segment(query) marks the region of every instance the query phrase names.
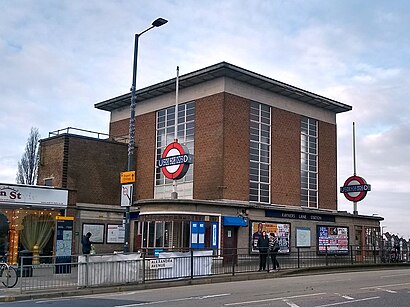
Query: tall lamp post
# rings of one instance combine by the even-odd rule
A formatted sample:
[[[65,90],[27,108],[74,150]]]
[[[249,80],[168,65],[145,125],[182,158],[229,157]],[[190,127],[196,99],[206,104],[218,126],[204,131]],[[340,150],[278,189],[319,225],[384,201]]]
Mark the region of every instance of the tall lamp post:
[[[135,34],[134,56],[133,67],[133,75],[131,91],[130,118],[129,133],[128,156],[127,171],[131,171],[134,170],[135,163],[134,160],[135,134],[135,118],[136,96],[136,87],[137,67],[138,49],[138,45],[139,37],[146,32],[156,27],[159,27],[163,25],[168,22],[166,19],[158,18],[153,21],[150,27],[139,33]],[[125,221],[125,233],[124,248],[124,252],[129,252],[130,226],[130,206],[126,206]],[[132,205],[132,199],[133,193],[131,193],[130,205]]]

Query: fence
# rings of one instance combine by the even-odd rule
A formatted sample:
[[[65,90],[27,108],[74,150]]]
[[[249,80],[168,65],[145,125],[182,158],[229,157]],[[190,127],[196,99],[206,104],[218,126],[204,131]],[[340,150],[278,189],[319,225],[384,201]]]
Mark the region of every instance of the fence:
[[[165,251],[155,255],[153,250],[147,250],[141,253],[93,255],[74,255],[64,259],[64,263],[57,257],[40,257],[40,264],[32,264],[32,257],[21,257],[18,268],[20,293],[56,289],[74,289],[88,287],[123,285],[178,279],[191,279],[209,276],[227,274],[232,275],[257,271],[259,267],[259,254],[251,254],[248,249],[224,249],[222,250],[188,250],[184,252]],[[326,249],[324,253],[320,255],[317,251],[298,248],[289,253],[276,255],[282,270],[304,268],[354,265],[361,264],[380,264],[386,262],[408,262],[408,251],[402,251],[400,258],[392,261],[388,250],[368,249],[360,249],[351,245],[346,254],[336,254]],[[267,254],[267,271],[271,268],[270,258]]]

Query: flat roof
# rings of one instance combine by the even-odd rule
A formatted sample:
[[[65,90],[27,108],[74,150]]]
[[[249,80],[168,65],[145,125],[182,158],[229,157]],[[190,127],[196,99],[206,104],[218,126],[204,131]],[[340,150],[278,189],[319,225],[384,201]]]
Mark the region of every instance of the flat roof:
[[[342,103],[313,93],[290,85],[225,62],[222,62],[211,66],[186,74],[179,77],[179,88],[182,89],[202,83],[211,80],[222,77],[226,77],[240,81],[251,85],[257,87],[321,108],[337,113],[353,110],[351,106]],[[137,99],[137,103],[142,101],[160,96],[175,91],[176,77],[166,81],[152,85],[136,91]],[[131,92],[123,95],[106,100],[95,104],[95,108],[107,111],[112,111],[119,108],[130,105]]]

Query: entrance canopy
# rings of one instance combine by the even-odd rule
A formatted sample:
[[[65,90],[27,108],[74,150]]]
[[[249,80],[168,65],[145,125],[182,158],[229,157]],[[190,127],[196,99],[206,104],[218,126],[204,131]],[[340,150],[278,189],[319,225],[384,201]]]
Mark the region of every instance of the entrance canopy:
[[[246,227],[248,226],[247,221],[247,220],[242,217],[234,216],[223,216],[223,225],[226,226],[233,226]]]
[[[0,183],[0,207],[31,207],[54,208],[59,208],[63,209],[67,208],[68,198],[68,190],[58,189],[53,187],[7,184]]]

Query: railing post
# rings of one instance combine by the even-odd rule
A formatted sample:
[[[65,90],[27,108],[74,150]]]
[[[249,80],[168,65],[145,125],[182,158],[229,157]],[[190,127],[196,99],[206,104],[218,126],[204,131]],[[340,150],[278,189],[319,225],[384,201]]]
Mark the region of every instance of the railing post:
[[[231,252],[232,266],[232,274],[234,277],[235,273],[235,262],[233,250],[232,248]]]
[[[24,257],[21,257],[20,262],[20,269],[19,273],[20,277],[19,275],[20,281],[20,294],[24,293],[23,292],[22,287],[23,287],[23,283],[22,280],[23,282],[22,276],[23,278],[23,260],[22,258]]]
[[[146,279],[145,275],[146,267],[146,262],[145,264],[146,256],[146,252],[144,251],[142,251],[143,258],[142,263],[142,283],[145,283]]]
[[[353,252],[353,245],[350,245],[350,251],[351,265],[355,264],[354,263]]]
[[[297,267],[300,268],[300,248],[297,248]]]
[[[193,279],[194,275],[194,261],[193,254],[193,250],[192,247],[190,251],[191,255],[190,259],[191,265],[191,279]]]
[[[85,287],[88,287],[89,283],[89,278],[88,280],[89,274],[89,256],[87,253],[85,256],[86,261],[85,274],[86,272],[85,277]]]
[[[326,244],[325,249],[326,247],[325,252],[325,263],[327,267],[328,265],[328,247]]]
[[[376,264],[377,263],[376,258],[376,246],[377,245],[373,244],[373,251],[374,263]]]
[[[266,260],[267,272],[271,271],[270,270],[269,266],[270,262],[270,251],[268,247],[268,251],[266,253]]]

